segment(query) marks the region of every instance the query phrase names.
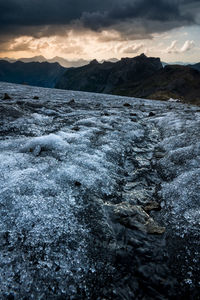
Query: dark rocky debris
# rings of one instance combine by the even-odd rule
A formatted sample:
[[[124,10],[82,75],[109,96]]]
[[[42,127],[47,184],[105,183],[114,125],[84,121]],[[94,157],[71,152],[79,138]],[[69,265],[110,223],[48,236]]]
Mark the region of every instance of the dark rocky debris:
[[[8,100],[12,99],[6,92],[3,97],[3,100]]]

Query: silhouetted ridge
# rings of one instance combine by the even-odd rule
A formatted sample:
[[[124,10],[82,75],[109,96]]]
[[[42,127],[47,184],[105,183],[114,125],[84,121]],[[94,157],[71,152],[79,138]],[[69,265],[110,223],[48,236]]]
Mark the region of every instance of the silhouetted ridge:
[[[145,98],[149,99],[166,100],[171,98],[176,99],[195,104],[200,104],[200,72],[188,66],[174,65],[168,65],[163,68],[157,71],[154,75],[147,78],[137,83],[134,82],[130,83],[126,83],[116,88],[113,92],[115,94],[130,96]]]
[[[112,93],[114,89],[126,83],[135,81],[137,82],[155,74],[158,70],[162,69],[162,65],[159,58],[148,58],[143,54],[133,58],[123,58],[119,61],[115,63],[110,62],[106,62],[101,64],[94,60],[88,65],[79,68],[68,70],[65,72],[56,85],[57,88],[76,90],[93,92]]]
[[[48,87],[54,87],[56,82],[61,75],[65,72],[66,68],[62,67],[57,63],[39,62],[34,62],[26,63],[19,61],[12,63],[2,60],[0,60],[0,81],[22,84],[27,84],[35,86]]]
[[[171,98],[178,99],[195,104],[200,104],[200,74],[198,70],[200,70],[200,64],[190,65],[186,66],[180,65],[167,65],[163,68],[162,64],[159,58],[151,58],[142,53],[141,55],[131,58],[126,57],[115,63],[107,62],[101,64],[94,60],[88,65],[79,68],[68,70],[61,76],[56,85],[57,88],[72,90],[76,90],[101,93],[105,93],[136,97],[163,100],[167,100]]]
[[[98,65],[100,63],[95,59],[93,60],[88,64],[93,65]]]

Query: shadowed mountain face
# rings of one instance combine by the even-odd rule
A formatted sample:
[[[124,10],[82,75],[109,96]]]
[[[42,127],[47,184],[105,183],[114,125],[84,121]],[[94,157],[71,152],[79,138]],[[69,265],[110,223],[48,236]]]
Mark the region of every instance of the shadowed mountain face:
[[[188,65],[194,69],[198,70],[200,73],[200,63],[195,63],[197,64],[190,65]]]
[[[39,55],[40,56],[36,56],[27,58],[21,58],[17,59],[11,58],[6,57],[1,59],[10,62],[14,63],[12,62],[20,61],[25,63],[34,62],[41,62],[58,63],[62,66],[66,68],[79,67],[89,64],[90,62],[89,60],[81,59],[81,58],[77,60],[69,60],[65,58],[57,56],[54,57],[50,59],[48,59],[43,56]],[[106,61],[115,62],[116,62],[119,60],[115,58],[110,58],[110,59]],[[102,63],[106,60],[102,60],[101,63]]]
[[[0,60],[0,81],[22,84],[27,84],[35,86],[46,87],[54,87],[57,80],[66,70],[63,66],[62,68],[58,63],[52,63],[44,62],[40,63],[38,62],[24,63],[19,61],[12,63],[6,61]]]
[[[6,61],[0,61],[0,81],[4,81],[14,83],[27,84],[35,86],[56,88],[69,90],[82,91],[111,94],[151,99],[168,100],[171,98],[194,104],[200,105],[200,63],[186,66],[180,65],[169,65],[163,66],[159,58],[149,58],[142,54],[134,58],[123,58],[119,61],[115,62],[107,62],[100,63],[96,60],[91,61],[89,64],[81,67],[67,69],[61,66],[57,63],[39,62],[24,63],[19,61],[14,63],[10,63]]]
[[[166,100],[172,98],[177,99],[194,104],[200,104],[200,72],[188,66],[173,65],[169,65],[164,68],[158,71],[157,73],[143,81],[138,84],[134,82],[125,84],[115,89],[112,93],[116,94],[130,96],[153,99]]]
[[[134,58],[125,58],[116,63],[111,63],[107,62],[100,64],[95,60],[86,66],[74,69],[67,70],[61,77],[56,86],[58,88],[70,90],[76,90],[101,93],[105,93],[137,97],[151,99],[167,100],[170,98],[179,99],[183,101],[195,104],[200,104],[200,71],[200,64],[197,64],[189,66],[173,65],[168,65],[163,68],[159,58],[148,58],[143,54]]]
[[[56,85],[57,88],[72,90],[76,90],[93,92],[102,93],[112,93],[117,88],[126,84],[130,84],[133,82],[140,82],[145,79],[155,74],[158,70],[162,69],[162,65],[159,58],[148,58],[143,54],[139,56],[134,58],[124,58],[119,61],[115,63],[107,62],[100,64],[96,60],[92,61],[89,65],[74,69],[67,70],[60,79]]]

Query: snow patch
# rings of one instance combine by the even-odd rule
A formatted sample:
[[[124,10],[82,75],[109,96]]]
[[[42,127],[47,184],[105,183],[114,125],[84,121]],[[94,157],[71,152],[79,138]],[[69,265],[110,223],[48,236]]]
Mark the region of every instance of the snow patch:
[[[63,140],[60,136],[54,134],[50,134],[50,135],[43,136],[34,138],[27,142],[22,148],[22,152],[30,152],[37,156],[39,155],[41,151],[62,151],[67,149],[68,145],[68,143]]]

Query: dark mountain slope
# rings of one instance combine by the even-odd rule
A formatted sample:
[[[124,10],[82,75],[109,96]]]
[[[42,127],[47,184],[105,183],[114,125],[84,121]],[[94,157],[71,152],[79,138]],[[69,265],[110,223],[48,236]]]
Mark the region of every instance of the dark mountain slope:
[[[88,65],[79,68],[67,70],[56,84],[57,88],[72,90],[86,91],[90,92],[107,93],[112,93],[115,89],[124,84],[128,84],[134,82],[139,82],[155,74],[158,70],[162,69],[162,65],[159,58],[148,58],[143,54],[134,58],[124,58],[119,61],[115,63],[105,62],[101,64],[94,60]]]
[[[166,100],[170,98],[178,99],[194,104],[200,104],[200,72],[187,66],[173,65],[169,65],[164,68],[160,70],[155,74],[147,79],[143,81],[138,84],[134,82],[130,84],[125,84],[120,86],[113,91],[114,95],[115,94],[153,99]]]
[[[143,54],[134,58],[123,58],[119,61],[115,63],[105,62],[101,64],[94,60],[88,65],[78,68],[68,69],[57,82],[56,87],[61,89],[85,91],[91,92],[104,93],[145,98],[163,100],[167,100],[171,98],[179,99],[186,102],[196,104],[200,104],[200,73],[198,70],[200,64],[186,66],[178,65],[168,65],[163,68],[159,58],[148,58]]]
[[[61,75],[66,71],[66,68],[62,67],[57,63],[52,63],[44,62],[40,63],[38,62],[24,63],[19,61],[12,63],[2,60],[0,60],[0,81],[2,81],[21,84],[24,83],[35,86],[46,87],[54,87],[56,82]]]
[[[194,69],[198,70],[200,73],[200,63],[195,63],[197,64],[189,65],[189,66]]]
[[[15,83],[23,83],[35,86],[48,87],[56,87],[62,89],[103,93],[112,94],[162,100],[167,100],[171,98],[179,99],[186,102],[200,105],[200,63],[186,66],[178,65],[168,65],[163,68],[162,64],[159,58],[149,58],[143,54],[133,58],[123,58],[117,62],[107,62],[99,63],[95,60],[85,66],[67,69],[61,66],[57,63],[39,62],[24,63],[19,61],[14,63],[10,63],[6,61],[0,60],[0,81]]]

